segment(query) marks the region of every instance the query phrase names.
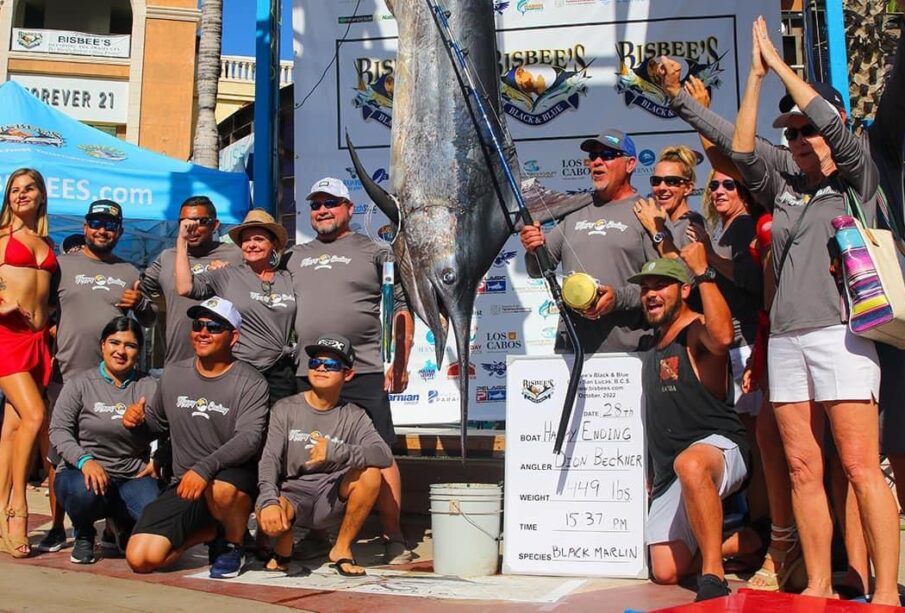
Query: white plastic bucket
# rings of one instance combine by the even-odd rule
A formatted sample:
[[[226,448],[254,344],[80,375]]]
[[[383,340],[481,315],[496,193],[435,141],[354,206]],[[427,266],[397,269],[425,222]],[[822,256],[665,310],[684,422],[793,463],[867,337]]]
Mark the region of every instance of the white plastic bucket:
[[[449,483],[430,485],[430,508],[433,546],[434,570],[437,574],[469,577],[493,575],[498,572],[502,506],[502,487],[496,484],[470,483]]]

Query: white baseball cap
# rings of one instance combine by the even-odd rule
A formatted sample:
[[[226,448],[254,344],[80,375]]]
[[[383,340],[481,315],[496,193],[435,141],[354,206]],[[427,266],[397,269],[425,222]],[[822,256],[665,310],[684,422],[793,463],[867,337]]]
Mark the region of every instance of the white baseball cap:
[[[306,197],[306,200],[311,200],[314,195],[318,193],[325,193],[347,200],[351,200],[350,193],[348,189],[342,181],[338,179],[330,177],[326,177],[315,182],[312,186],[309,193]]]
[[[194,319],[203,316],[207,316],[228,324],[237,330],[241,327],[242,317],[232,302],[218,296],[214,296],[196,305],[190,307],[187,311],[187,316]]]

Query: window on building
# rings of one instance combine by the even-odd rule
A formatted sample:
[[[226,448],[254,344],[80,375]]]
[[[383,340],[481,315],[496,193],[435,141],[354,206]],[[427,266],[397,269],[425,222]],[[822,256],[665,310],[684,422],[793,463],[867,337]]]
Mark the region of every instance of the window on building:
[[[132,12],[130,0],[93,0],[87,1],[59,0],[19,0],[15,3],[13,22],[14,27],[21,28],[74,31],[95,34],[132,34]]]

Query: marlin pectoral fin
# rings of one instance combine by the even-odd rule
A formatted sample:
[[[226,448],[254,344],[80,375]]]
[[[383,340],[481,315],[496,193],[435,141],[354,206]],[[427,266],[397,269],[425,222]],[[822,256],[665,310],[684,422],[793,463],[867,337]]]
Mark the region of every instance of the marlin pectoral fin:
[[[370,198],[395,226],[396,224],[398,232],[399,218],[399,212],[397,203],[395,197],[384,190],[371,179],[371,175],[364,168],[351,141],[347,130],[345,135],[347,144],[352,162],[357,175],[363,187]]]
[[[570,213],[594,202],[592,192],[582,192],[575,194],[569,194],[553,191],[545,187],[535,178],[531,178],[522,182],[521,189],[522,195],[526,205],[534,220],[543,223],[555,219],[559,219]],[[521,217],[517,217],[516,230],[520,230],[523,225]]]

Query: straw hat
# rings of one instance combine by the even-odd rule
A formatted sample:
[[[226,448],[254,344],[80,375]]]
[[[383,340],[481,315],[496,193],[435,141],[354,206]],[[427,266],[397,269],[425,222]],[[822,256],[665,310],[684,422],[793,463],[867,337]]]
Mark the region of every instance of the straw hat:
[[[282,251],[285,247],[288,241],[288,234],[285,228],[281,225],[268,213],[264,209],[256,208],[249,211],[245,217],[242,223],[229,230],[228,235],[237,246],[241,243],[240,238],[241,234],[245,229],[252,228],[262,228],[269,231],[274,237],[276,251]]]

